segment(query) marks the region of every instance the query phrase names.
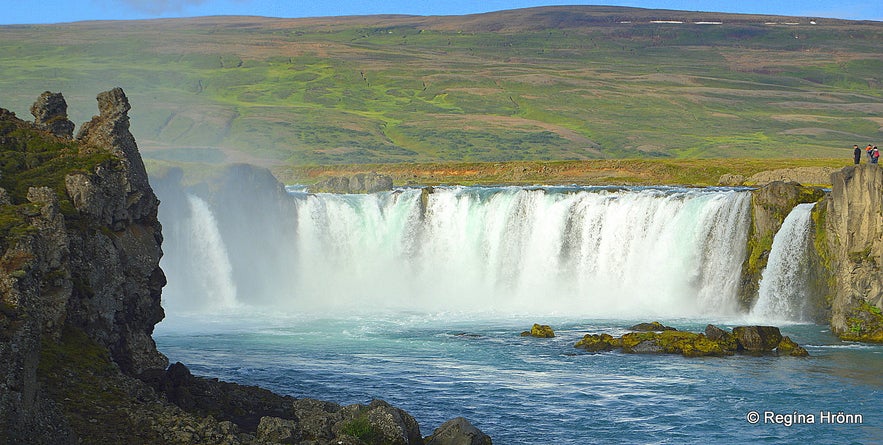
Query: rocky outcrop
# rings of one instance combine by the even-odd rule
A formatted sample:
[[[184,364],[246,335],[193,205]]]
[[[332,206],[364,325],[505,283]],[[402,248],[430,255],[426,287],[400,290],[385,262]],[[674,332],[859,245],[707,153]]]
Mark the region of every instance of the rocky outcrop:
[[[82,329],[100,344],[108,348],[116,362],[126,371],[136,374],[151,368],[164,368],[168,364],[166,358],[157,351],[152,336],[153,328],[164,316],[160,301],[165,277],[159,266],[162,239],[161,226],[157,218],[159,202],[148,182],[145,168],[133,136],[129,131],[129,102],[121,88],[98,94],[100,114],[84,125],[76,138],[83,144],[109,151],[118,160],[115,164],[100,165],[91,172],[74,172],[64,177],[65,188],[79,216],[88,219],[95,229],[84,233],[76,227],[77,233],[71,237],[71,264],[79,285],[72,296],[68,322]]]
[[[645,322],[634,325],[628,328],[629,330],[634,331],[644,332],[655,331],[673,331],[678,329],[663,324],[657,321],[651,322]]]
[[[791,210],[798,204],[818,201],[825,196],[824,190],[817,188],[803,186],[797,183],[789,182],[774,182],[752,191],[751,210],[751,223],[748,236],[746,258],[742,265],[741,282],[739,288],[739,302],[742,308],[746,310],[752,307],[757,297],[761,275],[767,263],[774,236]]]
[[[724,174],[719,179],[718,185],[730,187],[743,186],[764,186],[776,182],[793,182],[807,185],[824,186],[831,184],[830,175],[836,171],[836,168],[828,167],[793,167],[759,172],[747,178],[743,175],[735,174]]]
[[[60,138],[71,139],[75,125],[68,119],[67,110],[67,104],[61,93],[53,93],[46,90],[32,106],[30,110],[35,119],[35,124],[37,128],[46,130]]]
[[[393,186],[393,181],[391,176],[374,173],[359,173],[348,177],[344,176],[331,177],[310,187],[310,192],[321,193],[339,193],[343,194],[362,193],[372,193],[392,190]]]
[[[71,290],[68,239],[64,221],[60,214],[58,201],[54,191],[45,187],[29,189],[27,199],[33,206],[24,219],[29,230],[21,234],[14,243],[8,243],[0,261],[0,443],[74,443],[74,438],[67,428],[66,423],[55,402],[44,397],[37,379],[37,367],[40,361],[41,344],[44,337],[56,338],[60,336],[59,326],[63,323]],[[4,212],[12,206],[11,202],[4,205]]]
[[[712,325],[707,325],[705,334],[673,330],[631,332],[616,338],[608,334],[587,334],[573,346],[590,352],[604,352],[618,349],[625,353],[636,354],[678,354],[688,357],[715,356],[720,357],[739,353],[752,355],[771,354],[786,356],[804,357],[808,355],[807,351],[787,337],[783,338],[778,328],[769,326],[745,326],[735,327],[731,333]]]
[[[79,209],[117,228],[123,223],[155,218],[158,202],[150,186],[145,168],[134,138],[129,129],[128,111],[132,109],[122,88],[115,89],[101,93],[97,97],[100,115],[93,117],[91,121],[83,124],[77,135],[77,141],[86,145],[109,151],[123,163],[119,172],[102,171],[100,167],[92,175],[74,174],[65,181],[71,198]],[[96,190],[93,186],[97,184],[104,186]]]
[[[482,432],[462,417],[458,417],[443,424],[432,433],[425,441],[425,445],[492,445],[492,439]]]
[[[831,273],[828,286],[831,309],[831,331],[845,339],[852,340],[883,342],[883,248],[883,170],[876,165],[866,164],[847,167],[832,175],[833,190],[815,216],[819,224],[824,224],[825,230],[817,236],[816,244],[823,266]]]
[[[58,402],[43,398],[37,370],[47,343],[60,341],[66,329],[78,330],[109,351],[116,366],[133,375],[148,368],[167,366],[166,358],[157,351],[151,336],[154,325],[163,318],[159,295],[165,280],[158,265],[160,257],[161,229],[156,216],[158,202],[150,188],[133,139],[128,130],[128,104],[120,89],[111,102],[120,107],[102,106],[102,114],[88,132],[89,148],[78,148],[67,141],[73,126],[65,123],[67,106],[60,94],[44,93],[31,109],[38,121],[31,125],[3,112],[3,129],[17,128],[19,133],[9,133],[0,142],[11,146],[30,145],[43,152],[42,165],[19,164],[25,168],[5,170],[5,184],[12,186],[3,207],[4,222],[12,226],[2,242],[3,252],[0,268],[4,334],[0,350],[0,373],[6,377],[5,387],[0,392],[0,409],[9,428],[0,430],[15,432],[9,444],[26,437],[34,443],[65,443],[65,439],[41,440],[40,431],[56,429],[65,422],[56,420],[38,421]],[[48,129],[54,137],[15,136]],[[39,168],[46,173],[41,177],[31,177],[28,168]],[[46,184],[30,188],[22,195],[24,182]]]
[[[74,142],[65,126],[53,126],[63,118],[66,105],[61,94],[45,93],[33,108],[38,123],[27,123],[0,108],[0,144],[5,160],[0,193],[0,444],[30,444],[125,443],[232,444],[310,443],[316,445],[347,443],[423,444],[418,424],[410,415],[381,401],[343,407],[326,402],[280,396],[263,389],[194,376],[180,363],[166,369],[167,360],[156,348],[151,336],[155,324],[164,317],[159,297],[166,278],[158,266],[163,238],[157,215],[159,202],[152,189],[129,127],[129,102],[122,90],[116,89],[98,95],[100,114],[84,125]],[[274,215],[288,218],[287,193],[269,172],[248,166],[233,166],[225,172],[237,182],[216,181],[200,191],[207,200],[233,197],[254,207],[238,209],[240,218],[275,209]],[[277,194],[264,194],[268,184]],[[244,219],[232,220],[232,224],[248,224]],[[169,180],[182,180],[173,171]]]
[[[838,170],[832,167],[795,167],[782,169],[770,170],[757,173],[749,177],[745,182],[752,185],[761,186],[776,182],[793,182],[806,185],[825,186],[831,183],[831,174]]]
[[[778,328],[770,326],[741,326],[733,329],[733,334],[741,350],[752,352],[770,352],[774,350],[782,340],[782,336]]]

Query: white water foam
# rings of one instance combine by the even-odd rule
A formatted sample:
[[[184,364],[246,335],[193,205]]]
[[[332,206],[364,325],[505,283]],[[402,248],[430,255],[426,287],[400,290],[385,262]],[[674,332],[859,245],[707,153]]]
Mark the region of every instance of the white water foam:
[[[749,193],[736,191],[636,190],[603,191],[589,190],[558,192],[541,189],[509,188],[494,189],[453,187],[436,189],[428,198],[423,212],[419,189],[369,195],[306,195],[298,201],[297,244],[290,247],[298,257],[294,289],[279,290],[278,307],[296,310],[323,309],[363,311],[389,309],[426,311],[584,314],[595,316],[680,316],[733,314],[748,222]]]

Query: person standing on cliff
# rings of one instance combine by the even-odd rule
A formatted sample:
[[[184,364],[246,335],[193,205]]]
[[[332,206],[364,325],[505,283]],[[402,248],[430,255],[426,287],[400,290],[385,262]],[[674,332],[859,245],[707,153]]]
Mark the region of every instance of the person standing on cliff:
[[[879,157],[880,155],[878,150],[876,146],[875,145],[872,149],[871,154],[871,163],[874,164],[878,164]]]
[[[854,146],[854,164],[856,165],[860,164],[861,154],[861,150],[857,144],[855,145]]]
[[[867,155],[869,159],[869,162],[872,162],[872,152],[873,146],[870,144],[868,144],[868,145],[865,149]]]

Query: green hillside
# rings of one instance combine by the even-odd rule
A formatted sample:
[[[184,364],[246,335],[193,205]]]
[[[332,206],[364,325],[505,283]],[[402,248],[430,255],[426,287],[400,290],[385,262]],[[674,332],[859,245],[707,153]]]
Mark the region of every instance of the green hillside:
[[[63,92],[73,106],[69,112],[74,122],[90,119],[95,92],[123,86],[133,103],[132,129],[146,158],[173,161],[246,161],[269,166],[322,164],[459,161],[558,160],[635,157],[848,157],[851,144],[883,143],[883,23],[666,11],[605,7],[546,7],[458,17],[381,16],[299,19],[232,17],[0,27],[0,105],[27,119],[29,106],[43,90]]]

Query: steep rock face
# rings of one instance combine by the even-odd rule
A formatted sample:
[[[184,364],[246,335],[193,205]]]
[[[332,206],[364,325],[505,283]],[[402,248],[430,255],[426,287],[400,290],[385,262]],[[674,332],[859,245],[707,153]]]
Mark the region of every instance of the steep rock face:
[[[822,256],[828,258],[830,271],[833,275],[832,285],[831,318],[832,331],[844,339],[883,342],[883,269],[883,178],[883,170],[875,165],[864,165],[847,167],[832,175],[833,187],[825,209],[826,238],[824,247],[828,249]]]
[[[55,193],[50,189],[43,187],[29,189],[28,199],[33,205],[32,212],[26,216],[31,229],[5,251],[0,259],[0,288],[2,316],[0,320],[0,432],[0,443],[73,443],[69,433],[65,431],[63,419],[52,401],[43,398],[37,380],[37,369],[40,357],[42,337],[58,337],[59,326],[63,323],[67,300],[71,290],[68,257],[69,253],[67,233]]]
[[[775,233],[780,229],[784,220],[788,214],[797,204],[817,201],[825,195],[821,189],[803,186],[797,183],[776,181],[768,184],[753,191],[751,204],[752,216],[752,224],[749,231],[747,255],[746,259],[742,266],[742,279],[740,287],[739,302],[744,309],[749,309],[754,303],[758,294],[759,282],[762,272],[766,266]]]
[[[115,361],[126,371],[136,374],[151,368],[165,368],[167,359],[157,351],[152,337],[153,327],[165,316],[159,301],[165,278],[159,266],[162,238],[157,212],[159,202],[149,184],[146,171],[133,136],[129,131],[129,102],[122,90],[117,88],[97,95],[100,114],[84,125],[77,138],[81,143],[109,151],[121,160],[118,164],[101,165],[92,172],[70,174],[65,179],[65,188],[79,214],[87,217],[97,230],[79,231],[71,239],[71,263],[74,274],[80,280],[70,304],[69,322],[82,329],[92,338],[110,350]]]
[[[98,170],[94,175],[75,175],[66,181],[69,194],[79,209],[118,228],[125,222],[155,220],[158,202],[150,186],[147,173],[134,138],[129,129],[129,118],[127,114],[131,107],[125,94],[121,88],[101,93],[97,97],[100,115],[93,117],[91,121],[83,124],[77,136],[79,142],[101,149],[108,150],[122,160],[122,169],[117,173]],[[91,185],[98,185],[98,189],[92,189]],[[95,202],[96,198],[103,202]]]
[[[157,351],[151,336],[155,324],[163,318],[159,297],[164,278],[159,266],[161,234],[156,214],[158,202],[146,181],[146,174],[128,128],[127,103],[121,89],[111,102],[120,106],[94,119],[85,144],[73,145],[69,138],[73,125],[53,125],[66,120],[66,104],[60,94],[44,93],[31,109],[38,122],[30,125],[6,111],[0,112],[3,137],[0,142],[8,166],[20,166],[4,172],[4,184],[13,188],[0,194],[4,236],[0,243],[0,310],[0,415],[0,443],[70,443],[74,440],[54,401],[46,397],[37,379],[43,346],[60,341],[66,328],[78,329],[110,352],[117,366],[133,375],[146,369],[167,366],[167,359]],[[29,176],[29,163],[15,163],[26,151],[42,150],[37,167],[46,173],[40,177]],[[39,141],[28,134],[45,129],[54,134]],[[25,194],[20,187],[31,182],[44,182],[48,186],[30,187]]]
[[[196,377],[180,364],[165,370],[168,360],[157,351],[150,334],[163,316],[159,293],[166,280],[158,265],[162,238],[157,217],[158,201],[146,180],[147,176],[128,128],[128,102],[121,89],[99,94],[100,115],[82,128],[77,142],[53,135],[44,127],[19,120],[12,113],[0,108],[0,155],[5,169],[0,180],[0,444],[27,444],[125,443],[135,445],[162,443],[245,444],[291,443],[296,435],[318,445],[365,442],[423,444],[418,423],[405,412],[380,401],[343,407],[330,403],[279,396],[262,389]],[[267,213],[282,219],[291,217],[290,196],[267,170],[236,165],[203,189],[174,192],[182,208],[186,192],[201,193],[209,202],[233,201],[226,211],[241,219],[230,221],[231,227],[244,227],[278,241],[274,234],[249,225],[254,215]],[[180,188],[180,175],[170,174],[170,188]],[[34,105],[38,115],[49,105]],[[58,110],[67,105],[52,102]]]

